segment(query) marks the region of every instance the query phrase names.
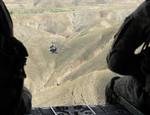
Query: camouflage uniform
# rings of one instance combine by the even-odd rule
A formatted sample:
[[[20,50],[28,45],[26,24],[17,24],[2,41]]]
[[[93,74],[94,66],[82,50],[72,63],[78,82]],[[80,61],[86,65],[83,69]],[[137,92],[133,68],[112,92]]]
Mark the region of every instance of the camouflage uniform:
[[[146,77],[149,73],[150,76],[150,71],[147,71],[146,68],[150,68],[150,63],[146,63],[149,61],[145,61],[145,57],[144,53],[146,52],[149,56],[150,54],[150,47],[147,51],[147,49],[143,49],[142,53],[135,54],[135,50],[145,42],[150,36],[150,1],[146,0],[132,13],[125,19],[117,34],[115,35],[115,39],[110,52],[109,53],[107,57],[107,60],[108,68],[114,72],[118,73],[119,74],[124,75],[124,77],[114,77],[108,85],[107,84],[106,91],[106,103],[110,103],[112,104],[116,103],[117,96],[122,96],[132,104],[139,109],[143,111],[147,111],[147,108],[145,108],[145,105],[149,105],[150,101],[147,101],[150,99],[147,92],[144,90]]]
[[[23,88],[24,82],[24,78],[26,77],[24,69],[24,66],[26,62],[26,58],[28,55],[27,51],[23,44],[15,38],[14,39],[13,30],[13,24],[9,13],[3,1],[1,0],[0,1],[0,47],[0,93],[1,91],[0,98],[0,114],[3,115],[22,115],[25,113],[30,113],[31,109],[31,99],[32,97],[29,91],[25,88]]]

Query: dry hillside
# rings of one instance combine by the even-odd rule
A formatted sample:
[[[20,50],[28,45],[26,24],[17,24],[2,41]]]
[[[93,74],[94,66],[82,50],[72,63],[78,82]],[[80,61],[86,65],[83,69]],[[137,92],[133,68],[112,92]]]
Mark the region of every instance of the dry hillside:
[[[25,84],[31,91],[33,95],[33,106],[65,105],[82,104],[99,104],[104,102],[104,88],[107,83],[114,73],[110,72],[107,68],[105,59],[110,47],[113,40],[113,36],[117,30],[119,26],[125,17],[137,7],[141,0],[72,0],[6,0],[6,2],[14,22],[14,29],[16,37],[24,43],[28,50],[29,54],[28,60],[26,68],[27,78]],[[52,42],[55,44],[58,49],[57,54],[53,54],[49,52],[49,48]]]

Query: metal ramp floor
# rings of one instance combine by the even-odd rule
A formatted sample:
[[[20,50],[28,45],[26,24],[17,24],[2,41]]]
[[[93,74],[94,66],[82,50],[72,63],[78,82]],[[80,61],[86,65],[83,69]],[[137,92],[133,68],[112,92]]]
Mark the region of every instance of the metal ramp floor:
[[[35,108],[32,110],[32,114],[29,115],[134,115],[132,114],[128,111],[123,108],[122,106],[106,105],[103,106],[103,105],[90,106],[86,105],[80,105],[76,106],[69,106],[55,107],[51,107],[39,108]]]

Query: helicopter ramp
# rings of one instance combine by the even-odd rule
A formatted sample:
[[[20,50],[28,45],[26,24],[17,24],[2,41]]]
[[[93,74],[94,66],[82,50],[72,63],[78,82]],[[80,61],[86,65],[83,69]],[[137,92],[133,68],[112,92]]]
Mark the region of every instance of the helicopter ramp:
[[[32,110],[32,114],[29,115],[134,115],[132,114],[127,110],[123,108],[124,107],[117,105],[119,106],[115,105],[116,106],[112,105],[106,105],[102,106],[102,105],[91,106],[85,105],[79,105],[75,106],[69,106],[55,107],[51,107],[39,108],[35,108]]]

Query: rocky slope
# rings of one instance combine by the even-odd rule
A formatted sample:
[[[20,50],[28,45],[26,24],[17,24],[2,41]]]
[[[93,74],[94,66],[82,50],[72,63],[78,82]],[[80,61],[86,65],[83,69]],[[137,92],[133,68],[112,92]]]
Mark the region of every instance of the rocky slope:
[[[120,24],[126,16],[136,8],[141,1],[135,0],[130,1],[124,0],[56,0],[6,0],[7,6],[8,6],[14,22],[14,28],[15,34],[25,45],[29,51],[29,55],[27,64],[26,68],[27,78],[25,84],[31,91],[33,95],[33,106],[65,105],[84,104],[98,104],[104,102],[104,88],[107,83],[114,73],[110,72],[107,68],[105,59],[110,47],[113,40],[113,36],[117,30]],[[52,54],[49,50],[51,43],[54,43],[58,49],[57,54]],[[52,7],[45,7],[47,6],[54,6]]]

